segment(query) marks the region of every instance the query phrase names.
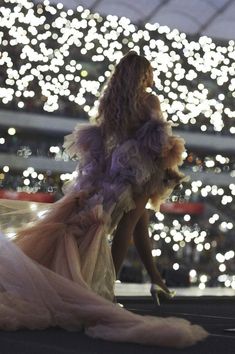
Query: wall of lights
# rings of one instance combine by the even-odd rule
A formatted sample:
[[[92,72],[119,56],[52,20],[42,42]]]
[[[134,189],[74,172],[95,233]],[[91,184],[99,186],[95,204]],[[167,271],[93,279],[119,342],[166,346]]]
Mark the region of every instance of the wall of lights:
[[[145,55],[152,62],[156,86],[155,90],[159,96],[166,115],[179,124],[180,128],[199,130],[203,132],[221,132],[227,134],[235,134],[235,113],[234,108],[235,86],[235,44],[233,40],[224,45],[217,45],[209,38],[204,36],[192,41],[184,34],[175,29],[171,30],[166,26],[146,24],[144,28],[137,28],[128,18],[112,16],[103,17],[79,6],[76,11],[64,9],[61,3],[54,7],[46,0],[41,4],[35,5],[29,1],[4,0],[0,10],[1,76],[0,93],[1,107],[13,107],[26,110],[39,110],[49,112],[61,112],[74,116],[88,117],[93,115],[102,84],[111,73],[115,64],[127,50],[133,49]]]

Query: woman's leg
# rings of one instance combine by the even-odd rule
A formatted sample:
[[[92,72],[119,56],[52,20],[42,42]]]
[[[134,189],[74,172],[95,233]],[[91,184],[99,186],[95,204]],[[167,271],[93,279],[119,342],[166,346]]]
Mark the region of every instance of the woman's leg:
[[[134,230],[133,235],[134,243],[141,259],[148,273],[152,283],[160,285],[164,290],[169,291],[167,287],[163,281],[161,276],[155,265],[154,260],[152,256],[152,252],[151,241],[149,237],[148,227],[149,225],[149,215],[147,210],[145,209],[143,213],[139,219]]]
[[[136,208],[125,214],[124,214],[117,227],[114,236],[112,244],[112,256],[116,273],[118,275],[120,269],[125,257],[132,238],[135,227],[140,217],[143,213],[146,204],[149,197],[143,196],[139,197],[135,200]]]

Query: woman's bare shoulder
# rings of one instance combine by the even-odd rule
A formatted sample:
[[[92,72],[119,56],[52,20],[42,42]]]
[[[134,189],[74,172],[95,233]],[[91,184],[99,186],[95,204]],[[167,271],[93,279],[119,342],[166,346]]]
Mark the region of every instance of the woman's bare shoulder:
[[[156,110],[160,110],[160,101],[157,95],[149,93],[149,94],[146,95],[145,100],[146,104],[148,105],[150,109]]]
[[[149,93],[150,94],[146,95],[145,104],[146,109],[150,118],[151,119],[159,121],[165,121],[161,108],[160,101],[157,95]]]

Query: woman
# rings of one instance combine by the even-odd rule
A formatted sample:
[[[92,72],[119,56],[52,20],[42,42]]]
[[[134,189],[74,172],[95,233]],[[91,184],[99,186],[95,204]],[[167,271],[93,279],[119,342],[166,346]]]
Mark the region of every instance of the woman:
[[[126,55],[116,67],[115,73],[112,77],[108,85],[100,102],[98,120],[104,131],[104,136],[109,138],[113,136],[119,141],[130,136],[147,121],[151,119],[162,119],[162,115],[159,101],[157,97],[146,93],[146,89],[152,87],[154,83],[153,78],[153,71],[151,65],[144,57],[138,56],[135,52],[131,51]],[[148,230],[148,213],[144,207],[142,213],[135,225],[135,219],[132,212],[125,214],[119,224],[113,238],[112,247],[112,255],[116,272],[117,275],[126,254],[132,236],[138,252],[152,282],[151,292],[153,297],[159,303],[158,297],[158,292],[162,292],[167,298],[173,296],[162,280],[160,274],[154,264],[151,252],[151,248]],[[146,204],[146,199],[143,195],[143,203]],[[149,193],[147,193],[147,201],[149,198]],[[142,198],[139,194],[138,198]]]
[[[131,51],[118,64],[101,98],[96,124],[80,126],[65,139],[65,147],[71,157],[78,156],[78,177],[68,189],[65,197],[53,205],[49,212],[40,220],[18,232],[14,244],[1,235],[0,243],[0,328],[10,330],[22,328],[39,329],[51,326],[59,326],[68,330],[78,330],[83,328],[88,335],[115,341],[124,341],[178,347],[191,345],[208,335],[200,326],[192,326],[188,321],[172,318],[165,319],[147,316],[139,316],[119,307],[113,302],[115,274],[119,269],[125,255],[132,233],[153,283],[165,287],[152,262],[146,232],[145,206],[149,198],[156,210],[169,193],[184,177],[178,170],[184,145],[182,139],[172,135],[170,125],[162,119],[158,98],[146,93],[146,88],[152,84],[152,70],[148,60]],[[106,236],[113,234],[112,256]]]

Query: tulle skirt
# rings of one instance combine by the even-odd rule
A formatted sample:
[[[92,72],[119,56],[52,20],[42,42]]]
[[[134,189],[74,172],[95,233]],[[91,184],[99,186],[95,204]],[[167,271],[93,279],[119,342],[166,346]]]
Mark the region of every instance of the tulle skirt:
[[[164,318],[136,315],[118,306],[114,301],[114,291],[115,273],[108,240],[108,235],[123,212],[123,205],[126,204],[126,210],[133,208],[133,202],[126,191],[120,192],[120,207],[109,204],[109,212],[103,208],[103,202],[99,196],[90,198],[86,192],[81,191],[76,194],[69,194],[53,206],[44,218],[21,230],[13,242],[0,233],[0,329],[5,330],[15,330],[25,328],[33,330],[57,326],[70,331],[78,331],[83,330],[88,336],[119,342],[127,342],[174,347],[183,347],[192,345],[208,335],[204,329],[185,320],[177,318]]]

